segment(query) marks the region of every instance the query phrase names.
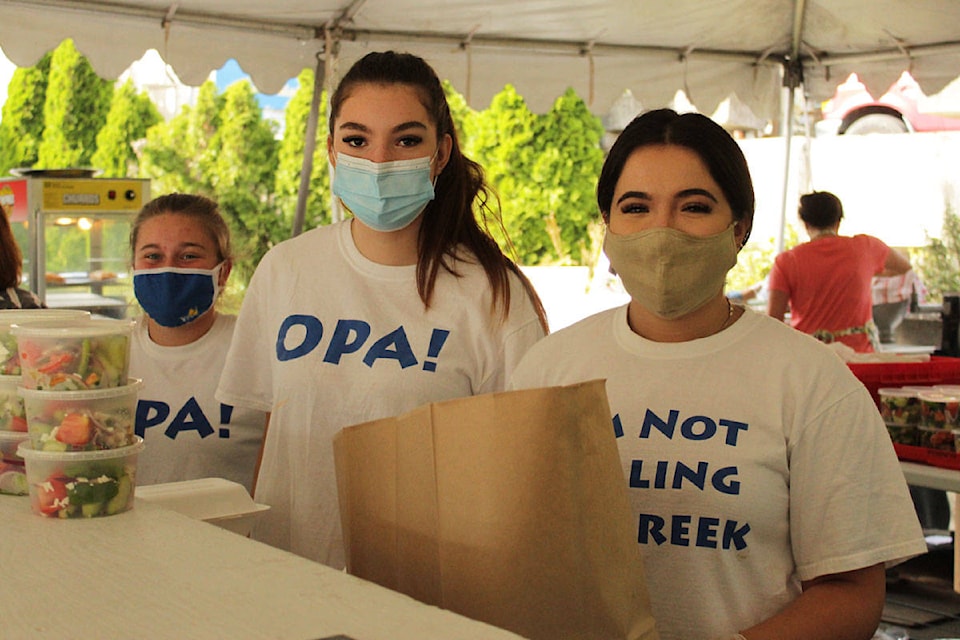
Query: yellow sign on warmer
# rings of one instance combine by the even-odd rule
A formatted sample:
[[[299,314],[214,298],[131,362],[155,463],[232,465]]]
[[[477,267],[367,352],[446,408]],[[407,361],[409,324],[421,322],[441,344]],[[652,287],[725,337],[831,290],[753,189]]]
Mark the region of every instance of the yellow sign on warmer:
[[[41,189],[42,209],[48,211],[137,211],[143,206],[147,181],[135,179],[43,179]]]

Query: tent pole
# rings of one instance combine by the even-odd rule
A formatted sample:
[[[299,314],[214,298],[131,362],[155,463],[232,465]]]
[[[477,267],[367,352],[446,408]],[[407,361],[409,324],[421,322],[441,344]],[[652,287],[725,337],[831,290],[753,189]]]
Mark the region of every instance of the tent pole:
[[[314,77],[313,90],[309,113],[306,125],[302,166],[300,174],[300,182],[297,197],[297,201],[292,233],[294,237],[302,233],[306,206],[310,190],[310,180],[312,175],[313,161],[316,143],[319,107],[324,79],[325,62],[318,53]]]
[[[334,92],[339,78],[338,66],[339,62],[340,40],[338,34],[335,38],[332,29],[326,29],[326,64],[324,80],[326,84],[328,103]],[[332,191],[334,168],[328,160],[327,167],[330,187],[330,201],[331,223],[337,223],[344,219],[343,211],[339,198],[334,197]]]
[[[777,254],[783,252],[784,248],[788,190],[791,165],[792,125],[793,105],[795,94],[795,89],[791,82],[787,90],[783,108],[782,133],[785,143],[785,150],[784,171],[782,193],[781,211],[777,243]]]

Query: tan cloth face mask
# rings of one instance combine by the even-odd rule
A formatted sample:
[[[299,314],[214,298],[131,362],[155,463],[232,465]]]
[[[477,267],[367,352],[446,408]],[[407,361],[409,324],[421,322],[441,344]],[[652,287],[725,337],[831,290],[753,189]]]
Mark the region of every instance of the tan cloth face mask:
[[[726,230],[711,236],[694,236],[668,227],[659,227],[630,234],[615,234],[607,227],[604,243],[604,250],[614,271],[619,275],[626,290],[635,301],[649,311],[664,319],[679,318],[699,308],[723,290],[727,272],[736,265],[738,252],[734,230],[735,225],[731,224]]]

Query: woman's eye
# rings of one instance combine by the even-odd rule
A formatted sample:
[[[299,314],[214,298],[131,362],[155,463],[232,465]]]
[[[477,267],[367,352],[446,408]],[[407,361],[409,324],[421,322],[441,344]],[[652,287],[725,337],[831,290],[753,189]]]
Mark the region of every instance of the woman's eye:
[[[708,214],[713,211],[713,207],[709,203],[695,202],[683,204],[682,210],[686,212],[702,214]]]
[[[398,140],[398,146],[405,147],[413,147],[419,145],[424,140],[418,136],[406,136]]]
[[[647,204],[639,202],[634,202],[632,203],[626,203],[622,204],[620,209],[622,214],[630,214],[649,213],[649,207]]]
[[[347,146],[355,148],[362,147],[365,142],[364,138],[360,136],[351,136],[343,139],[343,141]]]

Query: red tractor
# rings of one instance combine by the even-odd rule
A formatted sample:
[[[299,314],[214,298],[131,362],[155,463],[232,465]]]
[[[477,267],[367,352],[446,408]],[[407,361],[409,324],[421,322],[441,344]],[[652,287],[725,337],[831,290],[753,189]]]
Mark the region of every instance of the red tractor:
[[[833,97],[822,104],[823,119],[816,124],[817,134],[841,134],[892,133],[960,130],[960,118],[952,118],[923,112],[921,106],[926,97],[910,73],[905,70],[896,82],[879,99],[875,100],[854,72],[837,89]]]

